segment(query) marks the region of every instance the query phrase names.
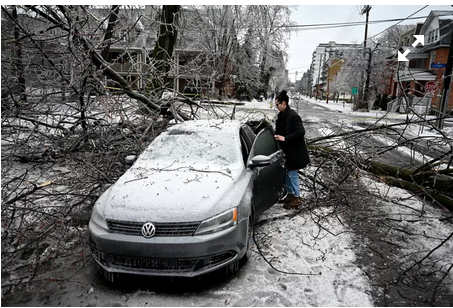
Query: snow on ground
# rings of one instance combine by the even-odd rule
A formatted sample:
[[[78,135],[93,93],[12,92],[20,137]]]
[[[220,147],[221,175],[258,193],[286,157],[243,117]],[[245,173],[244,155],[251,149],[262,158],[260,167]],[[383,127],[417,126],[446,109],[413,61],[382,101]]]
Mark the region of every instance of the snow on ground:
[[[319,216],[325,216],[330,211],[326,207],[304,212],[291,218],[287,216],[288,211],[283,209],[280,204],[276,204],[260,217],[260,221],[267,221],[256,228],[256,238],[259,242],[261,252],[277,270],[269,266],[255,246],[255,252],[238,274],[224,284],[210,288],[202,293],[186,293],[177,295],[139,289],[131,292],[110,290],[104,286],[95,285],[89,275],[95,275],[94,271],[87,270],[77,278],[88,285],[88,292],[82,293],[68,282],[61,282],[63,293],[56,291],[54,302],[50,298],[47,305],[54,306],[59,305],[57,296],[63,297],[62,305],[69,306],[83,305],[87,302],[92,306],[144,306],[148,305],[155,306],[353,306],[373,306],[370,283],[363,270],[355,264],[357,258],[354,252],[360,247],[354,247],[352,239],[354,235],[339,219],[333,217],[324,222],[328,228],[324,229],[317,224]],[[437,220],[440,209],[435,209],[409,195],[406,191],[367,179],[362,179],[369,190],[378,191],[389,201],[381,206],[387,215],[402,220],[401,224],[408,228],[414,236],[409,235],[404,239],[393,239],[407,242],[400,245],[405,248],[403,255],[410,256],[418,252],[421,257],[437,245],[451,233],[451,224]],[[251,111],[263,112],[271,118],[276,115],[276,109],[268,102],[253,101],[237,107],[239,117],[247,118]],[[452,241],[434,253],[440,260],[437,266],[445,266],[449,260],[441,256],[448,256],[453,249]],[[310,102],[331,109],[339,109],[346,114],[353,112],[348,104],[327,104],[304,98]],[[43,290],[34,289],[35,294],[29,297],[27,305],[42,306],[43,302],[37,300]],[[363,117],[376,119],[382,116],[380,112],[363,113]],[[65,277],[66,273],[56,270],[48,277]],[[420,210],[426,211],[429,219],[421,219]],[[406,115],[392,114],[395,119],[405,119]],[[393,202],[404,202],[408,207],[395,206]],[[234,106],[224,106],[227,115]],[[425,233],[428,237],[416,236]],[[313,116],[316,121],[321,120]]]
[[[291,274],[281,275],[280,283],[295,297],[290,306],[374,306],[369,296],[370,288],[367,277],[354,263],[356,259],[351,242],[351,235],[343,225],[336,219],[331,218],[325,224],[329,231],[322,229],[317,223],[317,215],[323,216],[329,213],[327,209],[321,208],[311,212],[307,212],[289,219],[271,221],[259,228],[257,238],[261,235],[269,238],[263,241],[268,243],[268,247],[264,249],[275,267],[280,270]],[[261,220],[280,214],[288,213],[277,204],[265,213]],[[257,270],[273,272],[267,264],[260,262]]]
[[[337,294],[330,301],[323,299],[315,305],[329,306],[334,305],[357,305],[350,299],[357,296],[363,298],[367,288],[367,279],[363,277],[363,273],[353,265],[355,258],[353,251],[349,250],[351,243],[349,234],[345,233],[334,237],[330,234],[324,234],[315,239],[312,235],[317,226],[312,219],[302,216],[288,220],[279,220],[270,222],[262,227],[268,233],[272,234],[273,239],[270,243],[269,252],[282,268],[288,272],[300,272],[311,273],[319,269],[324,275],[320,281],[322,285],[317,286],[317,277],[310,276],[310,287],[321,288],[313,293],[318,295],[321,290]],[[448,222],[439,224],[440,210],[427,205],[404,190],[376,182],[371,182],[364,186],[373,191],[377,189],[391,200],[400,200],[416,210],[411,212],[410,208],[396,206],[390,202],[383,207],[387,214],[403,217],[403,228],[408,228],[413,234],[418,235],[425,230],[429,237],[413,236],[410,240],[413,245],[404,245],[406,249],[405,254],[410,255],[417,253],[426,252],[433,248],[433,239],[445,239],[451,231],[451,227]],[[348,114],[362,116],[358,119],[371,125],[378,120],[403,122],[409,118],[412,121],[420,120],[417,115],[409,115],[397,113],[388,113],[384,111],[357,112],[352,110],[352,104],[340,102],[327,104],[323,101],[302,97],[308,102],[333,110]],[[422,125],[412,124],[405,127],[405,133],[412,137],[443,137],[439,133]],[[272,110],[276,112],[272,102],[259,102],[255,100],[251,102],[244,102],[244,106],[238,107],[244,109]],[[406,147],[401,146],[396,149],[422,162],[430,161],[432,157],[424,156]],[[349,292],[342,293],[337,290],[338,273],[347,273],[343,278]],[[448,136],[453,136],[453,125],[448,121],[442,131]],[[448,251],[453,250],[453,243],[448,244],[438,251],[439,255],[448,255]],[[393,141],[380,135],[372,136],[386,145],[394,144]],[[325,136],[334,132],[327,126],[319,126],[320,133]],[[275,215],[280,209],[274,206],[263,217]],[[421,209],[434,219],[420,219],[420,213]],[[418,222],[409,224],[412,215],[417,215]],[[323,123],[316,117],[308,117],[310,121]],[[339,228],[338,223],[334,220],[329,227]],[[297,298],[307,298],[300,289]],[[300,302],[296,305],[314,305],[310,302]],[[364,128],[348,124],[348,126],[356,130]],[[436,117],[427,115],[424,119],[431,120]],[[369,305],[367,301],[358,301],[364,306]],[[311,239],[312,243],[305,243],[303,239]],[[352,279],[347,281],[346,276]]]
[[[368,307],[373,306],[368,279],[360,268],[353,263],[356,259],[351,242],[351,234],[336,220],[332,219],[328,221],[328,228],[335,234],[330,234],[323,230],[315,223],[317,217],[312,217],[308,211],[302,215],[298,215],[290,219],[271,219],[287,215],[288,211],[282,208],[281,204],[276,204],[262,215],[259,221],[270,220],[255,230],[256,234],[255,238],[259,241],[261,252],[275,268],[271,268],[258,251],[257,246],[253,247],[254,253],[250,259],[231,280],[227,280],[226,284],[208,289],[207,294],[185,293],[183,297],[177,297],[173,304],[177,306],[236,306],[245,307],[249,306],[294,307]],[[153,306],[168,305],[163,294],[136,292],[127,298],[127,306],[142,306],[152,295],[153,301]],[[326,214],[326,210],[320,209],[314,212],[320,215]]]
[[[408,266],[412,265],[414,260],[420,260],[433,250],[451,234],[453,230],[451,223],[446,220],[439,220],[445,214],[444,210],[431,204],[426,203],[403,189],[392,187],[365,177],[361,177],[360,179],[368,191],[376,193],[384,198],[388,202],[381,202],[379,209],[382,214],[398,224],[398,227],[389,230],[387,237],[394,243],[401,247],[401,257]],[[433,270],[442,268],[445,270],[450,266],[452,261],[451,254],[453,250],[453,241],[450,240],[433,252],[430,258],[437,260],[432,266]],[[450,283],[445,285],[453,292],[453,272],[450,270],[449,277]],[[397,206],[398,203],[405,206]],[[403,234],[400,230],[404,230]]]
[[[361,120],[368,123],[374,123],[375,120],[381,119],[381,121],[392,120],[397,120],[404,121],[408,119],[412,121],[429,120],[435,119],[437,117],[430,115],[422,115],[422,118],[414,114],[404,114],[379,110],[371,110],[368,112],[352,111],[352,103],[344,103],[342,100],[337,103],[331,102],[327,104],[325,100],[318,100],[304,96],[303,99],[313,104],[315,104],[324,108],[344,113],[362,116]],[[414,124],[409,126],[405,130],[415,136],[442,136],[435,131],[430,130],[421,125]],[[449,136],[453,136],[453,120],[447,119],[443,128],[443,132]]]

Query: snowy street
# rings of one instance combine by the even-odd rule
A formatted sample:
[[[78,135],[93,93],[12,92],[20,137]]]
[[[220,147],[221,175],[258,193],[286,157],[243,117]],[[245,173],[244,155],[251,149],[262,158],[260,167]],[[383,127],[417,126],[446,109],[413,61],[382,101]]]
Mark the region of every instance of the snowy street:
[[[296,210],[284,210],[281,204],[276,204],[261,216],[255,230],[255,243],[251,259],[236,273],[227,278],[216,272],[199,279],[181,279],[134,277],[122,277],[116,283],[108,283],[98,272],[87,245],[87,224],[90,214],[75,227],[72,249],[64,257],[52,258],[43,266],[38,268],[33,282],[28,285],[26,290],[17,290],[12,293],[2,293],[2,306],[136,306],[140,307],[159,306],[396,306],[453,306],[452,238],[453,224],[451,213],[401,189],[388,186],[369,174],[361,172],[346,182],[341,190],[322,199],[312,195],[309,178],[316,170],[315,165],[303,170],[307,177],[302,177],[303,205]],[[357,125],[374,121],[382,115],[378,112],[352,113],[350,106],[346,105],[318,102],[305,98],[291,106],[297,109],[304,122],[307,139],[324,136],[338,130],[351,129]],[[255,102],[238,107],[236,118],[243,121],[253,111],[259,116],[265,114],[271,121],[277,112],[268,102]],[[426,157],[411,158],[411,152],[405,150],[391,154],[403,163],[411,159],[430,159]],[[405,115],[391,114],[389,121],[399,121]],[[450,125],[444,131],[452,137],[453,131]],[[223,106],[221,110],[231,111],[233,106]],[[421,127],[412,127],[415,133]],[[407,275],[401,276],[406,269]]]

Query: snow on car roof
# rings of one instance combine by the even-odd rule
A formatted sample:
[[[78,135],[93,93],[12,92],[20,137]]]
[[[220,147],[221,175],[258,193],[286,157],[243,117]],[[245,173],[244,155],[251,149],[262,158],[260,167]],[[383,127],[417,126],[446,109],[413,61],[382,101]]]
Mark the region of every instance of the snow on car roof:
[[[171,166],[172,169],[180,167],[190,167],[205,170],[216,170],[223,169],[240,168],[242,161],[242,156],[239,135],[240,123],[236,121],[224,120],[198,120],[194,121],[189,121],[174,125],[157,137],[143,153],[137,162],[137,166],[161,169]]]
[[[212,120],[202,120],[188,121],[172,126],[166,131],[169,132],[175,130],[180,130],[196,132],[206,132],[204,133],[215,132],[216,134],[229,135],[237,135],[241,124],[237,121],[229,120],[210,119]]]

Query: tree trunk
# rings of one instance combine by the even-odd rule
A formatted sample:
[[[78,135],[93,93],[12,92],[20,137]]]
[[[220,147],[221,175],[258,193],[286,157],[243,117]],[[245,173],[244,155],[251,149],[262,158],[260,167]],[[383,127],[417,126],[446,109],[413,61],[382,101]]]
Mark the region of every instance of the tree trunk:
[[[170,69],[170,62],[176,42],[177,36],[177,31],[174,24],[177,20],[177,15],[180,10],[180,5],[165,5],[162,7],[160,32],[158,40],[153,53],[153,57],[156,62],[156,68],[159,73],[152,81],[152,88],[157,89],[165,85],[167,76]]]
[[[453,185],[453,169],[418,171],[420,170],[412,170],[374,161],[359,161],[357,165],[359,168],[372,173],[380,177],[386,184],[406,189],[418,194],[419,193],[437,202],[450,210],[453,210],[453,197],[451,193]],[[348,154],[337,151],[330,147],[308,145],[309,150],[312,152],[312,155],[326,158],[343,156]]]
[[[111,43],[111,39],[113,36],[115,26],[118,20],[119,10],[120,6],[118,5],[113,5],[111,9],[111,13],[109,17],[108,24],[104,37],[103,42],[105,45],[101,52],[101,56],[108,62],[112,61],[111,60],[109,54]]]
[[[436,201],[443,206],[447,207],[451,212],[453,209],[453,199],[433,189],[429,189],[417,184],[406,181],[388,176],[382,177],[382,178],[386,184],[398,187],[409,190],[415,193],[420,193],[429,198]]]
[[[438,171],[431,170],[419,173],[417,173],[413,170],[411,170],[382,163],[375,162],[371,162],[367,170],[375,174],[380,175],[396,177],[404,180],[409,182],[413,182],[417,184],[443,191],[448,191],[453,186],[453,182],[449,175],[453,174],[453,169],[438,170]]]
[[[20,35],[19,34],[19,29],[17,25],[17,9],[15,5],[12,12],[12,17],[13,17],[15,21],[14,28],[14,37],[16,49],[16,55],[17,59],[16,61],[15,70],[17,71],[18,77],[18,84],[20,96],[20,101],[24,101],[25,102],[27,101],[24,69],[22,61],[22,48],[20,43],[19,40]]]

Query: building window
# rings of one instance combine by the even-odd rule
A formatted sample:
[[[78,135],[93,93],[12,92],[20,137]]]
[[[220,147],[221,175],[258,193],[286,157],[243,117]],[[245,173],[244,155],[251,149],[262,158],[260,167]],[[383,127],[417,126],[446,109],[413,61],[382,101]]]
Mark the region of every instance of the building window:
[[[428,34],[428,44],[431,43],[436,42],[439,38],[439,29],[437,29],[430,31]]]
[[[430,53],[430,55],[429,68],[427,69],[434,69],[431,67],[432,63],[434,63],[435,62],[436,52],[437,51],[434,51]]]

